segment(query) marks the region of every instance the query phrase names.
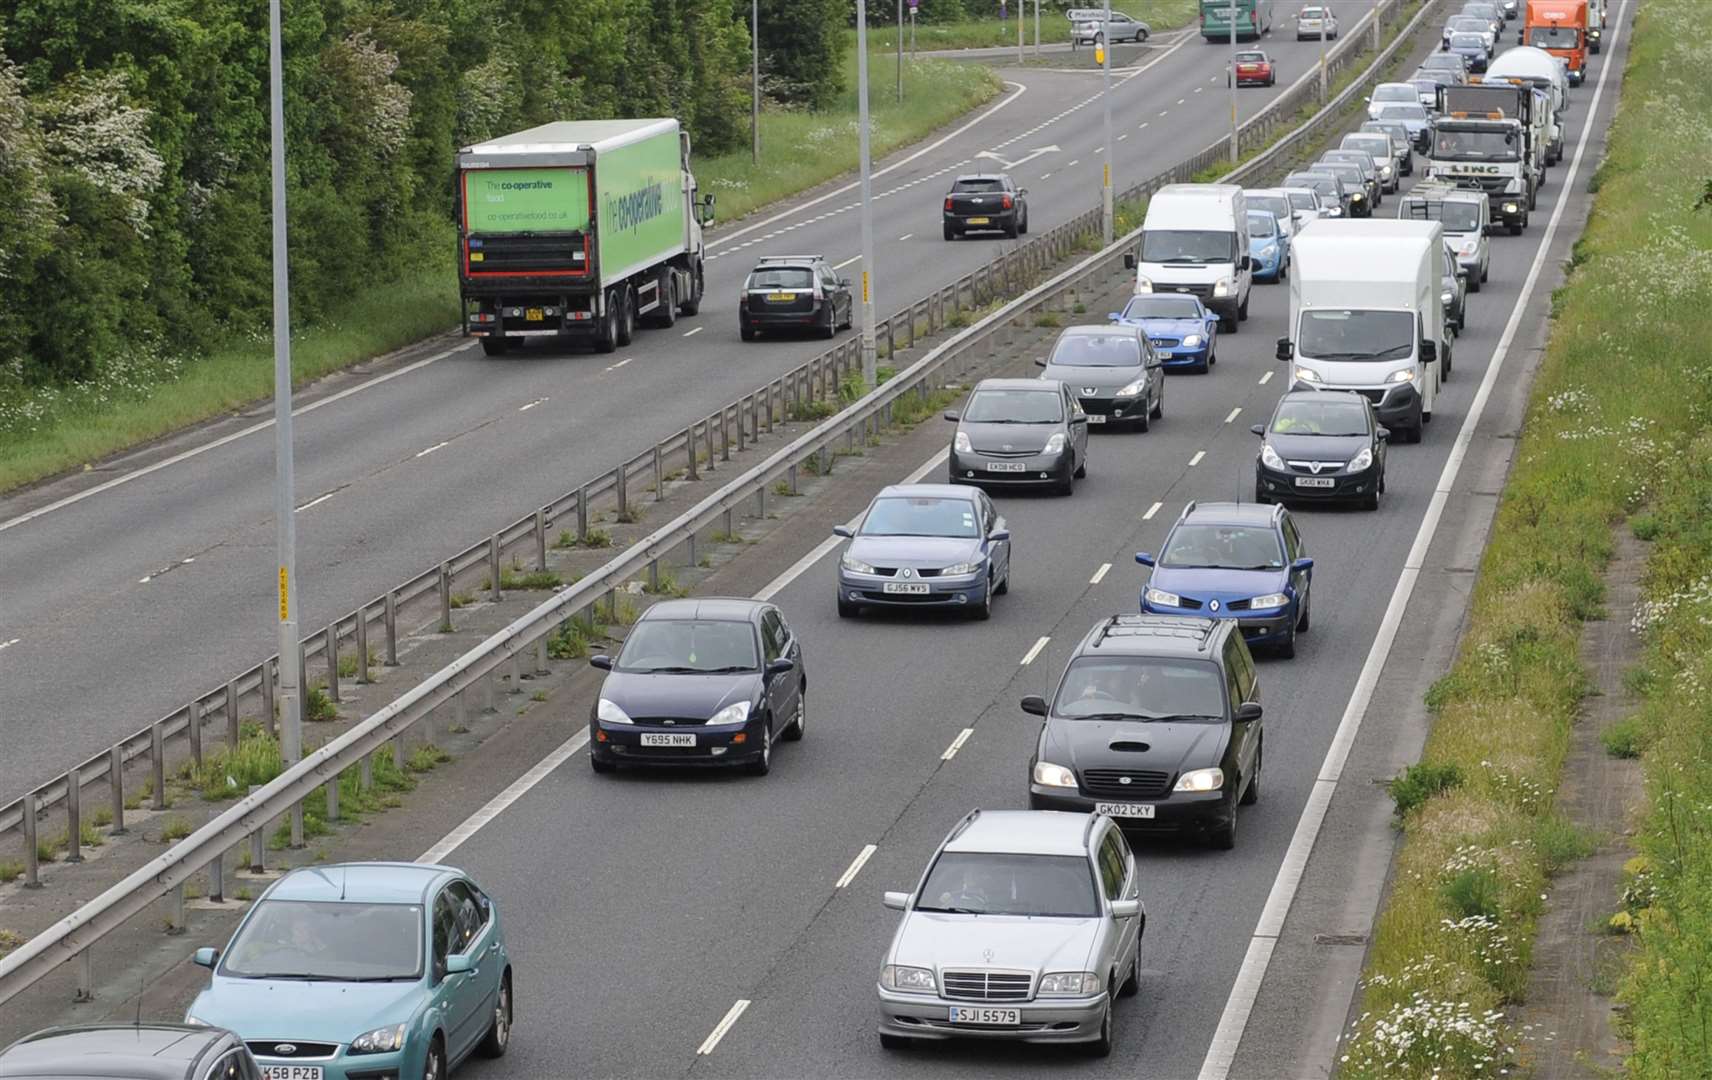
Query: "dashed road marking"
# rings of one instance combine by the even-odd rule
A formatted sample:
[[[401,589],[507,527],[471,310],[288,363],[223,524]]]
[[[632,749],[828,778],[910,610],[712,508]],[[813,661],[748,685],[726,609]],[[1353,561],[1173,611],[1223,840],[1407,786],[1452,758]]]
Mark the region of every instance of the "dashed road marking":
[[[1270,381],[1273,376],[1274,372],[1270,371],[1266,371],[1258,381],[1258,385],[1264,385]]]
[[[941,755],[942,761],[950,761],[955,756],[973,734],[973,728],[964,728]]]
[[[615,371],[632,362],[633,357],[626,357],[626,358],[612,365],[608,366],[605,370],[609,372]]]
[[[1204,457],[1206,452],[1203,449],[1195,453],[1188,463],[1191,468],[1199,464]]]
[[[1020,662],[1022,666],[1028,665],[1035,659],[1048,643],[1050,640],[1050,636],[1041,636],[1034,644],[1024,656]]]
[[[1162,502],[1155,501],[1142,516],[1142,521],[1151,520],[1154,516],[1162,507]]]
[[[1073,167],[1079,164],[1079,159],[1075,159],[1068,163],[1067,167]]]
[[[1243,411],[1241,407],[1237,407],[1232,409],[1230,413],[1225,417],[1224,423],[1228,424],[1234,421],[1239,414]]]
[[[1142,130],[1149,126],[1149,122],[1143,122],[1138,125],[1138,130]]]
[[[550,399],[546,397],[542,397],[534,400],[519,407],[518,412],[527,411],[544,403]]]
[[[842,889],[848,886],[866,863],[877,850],[876,844],[868,844],[861,850],[848,867],[835,883],[835,889]]]
[[[300,513],[328,500],[335,496],[338,491],[332,491],[324,494],[295,508],[294,512]]]
[[[907,233],[897,238],[899,242],[907,241],[913,237],[914,233]]]
[[[1109,563],[1103,563],[1092,576],[1089,583],[1093,585],[1099,584],[1110,570],[1112,565]]]
[[[449,441],[442,441],[415,454],[414,457],[419,458],[426,456],[448,445]]]
[[[1041,175],[1039,179],[1043,181],[1049,178],[1052,174],[1050,171]]]
[[[21,638],[14,638],[0,643],[0,650],[3,650],[21,642]]]
[[[1177,100],[1176,104],[1180,106],[1185,104],[1185,99],[1181,98]]]
[[[1117,136],[1117,141],[1122,141],[1128,138],[1128,134],[1126,133]]]
[[[721,1040],[751,1004],[750,999],[738,999],[696,1051],[698,1056],[705,1056],[711,1054]]]
[[[859,254],[834,265],[832,269],[841,269],[852,264],[860,261],[862,256]]]
[[[686,332],[681,336],[685,337],[693,336],[696,334],[700,333],[705,327],[697,327]]]

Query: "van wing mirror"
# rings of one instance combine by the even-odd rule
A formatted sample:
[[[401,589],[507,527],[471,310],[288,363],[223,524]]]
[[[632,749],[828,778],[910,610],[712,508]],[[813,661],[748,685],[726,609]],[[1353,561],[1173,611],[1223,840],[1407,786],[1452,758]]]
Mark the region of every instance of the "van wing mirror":
[[[1135,270],[1137,267],[1137,260],[1134,252],[1125,252],[1123,259],[1123,264],[1126,270]]]
[[[1436,343],[1431,340],[1423,340],[1420,344],[1420,355],[1423,363],[1431,363],[1437,361],[1437,350]]]
[[[1277,360],[1286,362],[1292,359],[1293,353],[1293,341],[1287,337],[1279,337],[1276,342],[1276,346],[1275,355]]]

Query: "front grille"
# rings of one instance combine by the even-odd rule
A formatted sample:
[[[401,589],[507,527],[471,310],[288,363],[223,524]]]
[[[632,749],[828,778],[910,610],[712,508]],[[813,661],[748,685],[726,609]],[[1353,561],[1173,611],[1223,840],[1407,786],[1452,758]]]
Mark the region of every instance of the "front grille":
[[[1165,284],[1156,282],[1153,287],[1155,293],[1175,293],[1194,296],[1205,299],[1212,298],[1212,284]]]
[[[1036,456],[1042,452],[1038,449],[1026,450],[1005,450],[976,447],[975,452],[984,456],[996,458],[1026,458]]]
[[[928,578],[940,576],[941,568],[911,568],[911,576],[921,578]],[[894,577],[899,575],[900,568],[875,566],[874,573],[881,576]]]
[[[1128,798],[1153,798],[1165,794],[1172,774],[1162,771],[1114,769],[1086,769],[1082,775],[1082,785],[1090,794],[1116,796]]]
[[[1121,413],[1131,404],[1141,399],[1126,399],[1121,402],[1113,398],[1099,398],[1081,397],[1079,400],[1084,412],[1102,415],[1115,415]]]
[[[592,267],[586,235],[574,232],[557,234],[515,235],[504,234],[472,236],[468,239],[469,260],[466,264],[467,271],[472,274],[495,273],[519,274],[540,273],[566,273],[587,274]]]
[[[1180,339],[1176,338],[1160,338],[1156,337],[1151,339],[1153,345],[1157,347],[1175,347],[1180,343]]]
[[[290,1040],[270,1040],[266,1041],[248,1041],[247,1045],[252,1055],[276,1059],[297,1060],[332,1057],[338,1050],[338,1044]]]
[[[1362,388],[1355,391],[1368,399],[1376,405],[1381,404],[1386,397],[1387,391],[1382,388]]]
[[[1225,606],[1227,610],[1233,611],[1248,610],[1251,608],[1251,598],[1242,599],[1229,601]]]
[[[707,722],[706,718],[695,718],[678,716],[674,717],[640,717],[633,717],[634,724],[669,728],[703,725]]]
[[[1020,1002],[1029,1000],[1032,986],[1032,976],[1025,973],[974,971],[945,971],[942,976],[943,996],[950,999],[996,1002]]]
[[[1345,466],[1346,462],[1295,460],[1287,460],[1287,463],[1293,471],[1309,475],[1319,475],[1338,472]]]

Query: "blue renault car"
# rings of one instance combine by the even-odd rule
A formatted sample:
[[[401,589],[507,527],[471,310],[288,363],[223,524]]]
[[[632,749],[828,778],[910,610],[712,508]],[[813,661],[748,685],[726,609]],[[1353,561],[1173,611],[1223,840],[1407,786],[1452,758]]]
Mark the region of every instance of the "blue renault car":
[[[1284,657],[1294,657],[1296,634],[1309,631],[1313,559],[1309,558],[1292,515],[1281,505],[1190,502],[1173,526],[1158,557],[1146,552],[1137,553],[1136,562],[1154,569],[1139,601],[1142,612],[1236,619],[1250,648],[1270,647]]]
[[[1269,210],[1248,210],[1249,250],[1253,265],[1253,277],[1255,281],[1278,283],[1287,276],[1291,252],[1290,235],[1283,230],[1278,220]]]
[[[269,886],[244,918],[225,949],[199,948],[194,962],[213,970],[211,983],[192,1003],[185,1022],[229,1029],[242,1037],[265,1075],[316,1080],[445,1080],[451,1069],[473,1054],[499,1058],[508,1048],[513,1018],[512,971],[496,906],[464,873],[446,866],[399,863],[354,863],[294,869]]]
[[[1193,295],[1174,293],[1154,293],[1134,296],[1120,312],[1109,313],[1108,318],[1113,322],[1139,326],[1148,337],[1166,370],[1190,370],[1205,372],[1216,362],[1216,342],[1219,317]]]

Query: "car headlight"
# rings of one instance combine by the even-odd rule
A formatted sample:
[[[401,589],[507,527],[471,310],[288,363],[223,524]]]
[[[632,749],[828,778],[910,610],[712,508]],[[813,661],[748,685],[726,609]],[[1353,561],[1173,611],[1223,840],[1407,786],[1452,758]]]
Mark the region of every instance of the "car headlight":
[[[844,569],[857,573],[872,574],[876,572],[873,566],[852,557],[847,553],[842,557],[841,564]]]
[[[1262,443],[1260,458],[1262,462],[1266,467],[1279,471],[1284,471],[1286,466],[1274,449],[1269,443]]]
[[[1083,971],[1081,972],[1059,972],[1047,973],[1042,977],[1037,993],[1041,996],[1089,996],[1100,992],[1103,985],[1101,977],[1097,973]]]
[[[1369,446],[1359,451],[1349,462],[1347,468],[1351,472],[1360,472],[1366,470],[1372,465],[1374,458],[1372,450]]]
[[[597,714],[599,721],[614,724],[630,725],[634,722],[621,707],[609,699],[601,698],[598,703]]]
[[[1388,180],[1391,178],[1393,172],[1393,168],[1389,163],[1380,167],[1380,178]]]
[[[1231,279],[1221,279],[1215,283],[1212,294],[1216,297],[1222,297],[1230,295],[1232,287]]]
[[[1133,397],[1142,393],[1145,387],[1145,379],[1138,379],[1120,388],[1116,393],[1116,397]]]
[[[1250,602],[1251,609],[1266,609],[1283,607],[1288,605],[1290,598],[1284,593],[1272,593],[1252,598]]]
[[[1179,595],[1149,586],[1144,593],[1145,600],[1149,603],[1166,607],[1180,607],[1182,602]]]
[[[1318,373],[1310,369],[1299,366],[1294,369],[1294,378],[1299,381],[1309,383],[1322,383],[1323,381]]]
[[[966,432],[958,431],[954,437],[954,450],[961,453],[972,453],[972,444],[970,439]]]
[[[1203,340],[1202,336],[1198,334],[1190,334],[1181,339],[1181,346],[1187,348],[1197,348],[1202,344]]]
[[[1260,254],[1262,258],[1270,257],[1276,253],[1278,249],[1276,243],[1267,243],[1261,247]]]
[[[707,726],[746,723],[751,709],[751,701],[739,701],[721,709],[706,721]]]
[[[941,577],[964,576],[974,574],[982,569],[983,563],[979,561],[970,561],[945,567],[941,572]]]
[[[1410,382],[1414,381],[1415,377],[1415,373],[1413,369],[1402,369],[1391,374],[1386,381],[1395,384]]]
[[[364,1033],[351,1041],[347,1053],[354,1055],[394,1052],[403,1049],[408,1025],[400,1024],[376,1029]]]
[[[1209,792],[1221,789],[1224,784],[1224,775],[1221,768],[1207,768],[1188,771],[1182,774],[1173,790],[1181,792]]]
[[[1077,788],[1077,781],[1071,769],[1048,762],[1040,761],[1035,763],[1032,772],[1033,782],[1042,786],[1068,788]]]
[[[1352,202],[1357,201],[1365,201],[1365,193],[1358,191],[1352,194]]]
[[[1471,238],[1463,241],[1459,249],[1459,253],[1472,255],[1478,251],[1478,238]]]
[[[884,965],[881,974],[881,984],[889,989],[905,992],[920,993],[935,993],[937,988],[933,971],[927,968],[899,965]]]
[[[1137,293],[1151,293],[1153,290],[1153,283],[1150,278],[1138,274],[1136,280],[1134,291]]]
[[[1042,452],[1044,454],[1055,454],[1062,453],[1066,447],[1066,437],[1062,432],[1053,434],[1047,441]]]
[[[1454,298],[1453,293],[1447,291],[1442,293],[1441,294],[1441,303],[1447,306],[1451,304]]]

